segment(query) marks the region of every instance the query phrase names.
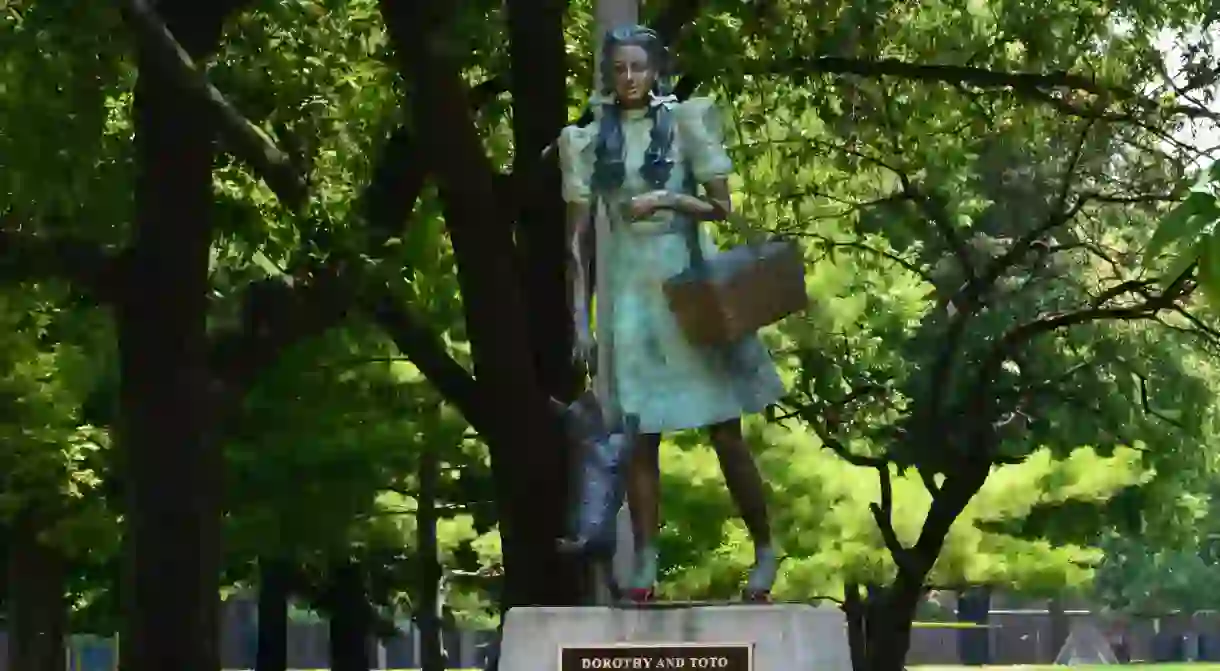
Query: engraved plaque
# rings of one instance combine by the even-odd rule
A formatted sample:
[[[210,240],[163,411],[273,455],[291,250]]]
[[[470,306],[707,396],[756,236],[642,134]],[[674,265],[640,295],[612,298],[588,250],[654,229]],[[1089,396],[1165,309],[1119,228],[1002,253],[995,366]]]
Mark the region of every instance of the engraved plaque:
[[[717,669],[725,671],[753,671],[753,644],[744,643],[624,643],[600,645],[560,645],[559,658],[560,671],[634,670],[647,671],[658,669],[681,669],[685,671],[704,669]]]

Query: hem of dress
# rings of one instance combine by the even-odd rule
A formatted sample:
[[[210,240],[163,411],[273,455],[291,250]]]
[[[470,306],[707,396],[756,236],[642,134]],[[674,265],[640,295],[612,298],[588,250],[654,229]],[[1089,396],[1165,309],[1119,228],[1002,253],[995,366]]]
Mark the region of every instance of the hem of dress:
[[[649,423],[641,422],[639,430],[641,434],[662,434],[688,430],[707,428],[717,424],[746,416],[760,413],[780,400],[776,398],[756,406],[752,405],[743,407],[734,412],[715,415],[709,419],[702,420],[697,423]]]

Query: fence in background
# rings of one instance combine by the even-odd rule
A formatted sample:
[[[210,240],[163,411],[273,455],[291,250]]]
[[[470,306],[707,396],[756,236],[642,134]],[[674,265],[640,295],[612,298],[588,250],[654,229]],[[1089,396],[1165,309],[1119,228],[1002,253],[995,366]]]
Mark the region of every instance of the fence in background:
[[[1052,616],[1045,608],[998,608],[1013,605],[1000,598],[989,612],[986,624],[972,629],[929,623],[914,630],[907,664],[954,665],[979,661],[980,642],[986,658],[981,662],[998,665],[1051,664],[1059,651],[1054,643]],[[1156,662],[1199,661],[1220,662],[1220,614],[1209,613],[1151,618],[1098,618],[1085,609],[1067,610],[1068,630],[1076,623],[1087,621],[1109,639],[1120,660]],[[221,642],[222,664],[229,669],[248,669],[254,666],[257,636],[256,610],[252,602],[234,600],[225,604]],[[294,622],[288,627],[289,668],[302,669],[324,669],[328,667],[328,629],[325,622]],[[396,637],[369,643],[376,669],[419,668],[420,632],[405,622]],[[114,671],[117,658],[116,640],[91,636],[72,636],[67,644],[70,671]],[[451,669],[480,668],[496,639],[493,631],[447,631],[443,637]],[[0,671],[16,671],[6,668],[7,637],[0,630]]]
[[[290,624],[288,639],[289,649],[288,662],[291,669],[325,669],[329,667],[328,651],[328,632],[325,624]],[[71,636],[66,645],[68,671],[114,671],[117,667],[118,644],[115,639],[91,636]],[[466,669],[481,667],[495,637],[494,631],[453,631],[445,633],[445,646],[449,661],[449,668]],[[392,639],[370,642],[370,653],[376,669],[411,669],[419,667],[419,638],[417,630],[408,629]],[[222,641],[222,666],[227,669],[250,669],[254,667],[255,649],[252,638],[242,634],[235,641],[231,635]],[[7,635],[0,631],[0,671],[13,671],[7,668]]]

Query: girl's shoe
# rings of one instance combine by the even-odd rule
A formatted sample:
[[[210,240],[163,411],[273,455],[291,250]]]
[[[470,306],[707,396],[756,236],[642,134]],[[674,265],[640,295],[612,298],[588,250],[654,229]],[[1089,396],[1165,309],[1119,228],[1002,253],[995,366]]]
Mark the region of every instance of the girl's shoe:
[[[761,590],[759,591],[753,590],[748,587],[743,591],[742,599],[744,602],[751,603],[759,603],[764,604],[771,603],[771,599],[770,590]]]
[[[757,550],[755,564],[751,570],[743,594],[743,601],[769,603],[771,590],[777,578],[779,565],[779,557],[773,549],[769,548]]]
[[[655,597],[655,591],[653,587],[647,588],[630,588],[626,590],[626,596],[628,600],[634,603],[649,603],[653,601]]]
[[[634,559],[634,571],[629,585],[625,592],[628,600],[637,603],[647,603],[653,601],[655,597],[655,588],[657,572],[658,554],[656,547],[652,545],[639,548]]]

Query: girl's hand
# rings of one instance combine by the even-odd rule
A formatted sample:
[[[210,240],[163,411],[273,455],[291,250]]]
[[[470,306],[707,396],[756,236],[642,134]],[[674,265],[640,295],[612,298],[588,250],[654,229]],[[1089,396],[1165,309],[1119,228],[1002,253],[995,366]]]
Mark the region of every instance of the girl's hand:
[[[638,219],[646,217],[661,209],[672,207],[673,196],[667,191],[663,190],[655,190],[630,199],[628,210],[632,219]]]
[[[586,374],[591,376],[597,373],[597,347],[596,342],[587,328],[577,332],[572,355],[573,362],[576,366],[584,368]]]

